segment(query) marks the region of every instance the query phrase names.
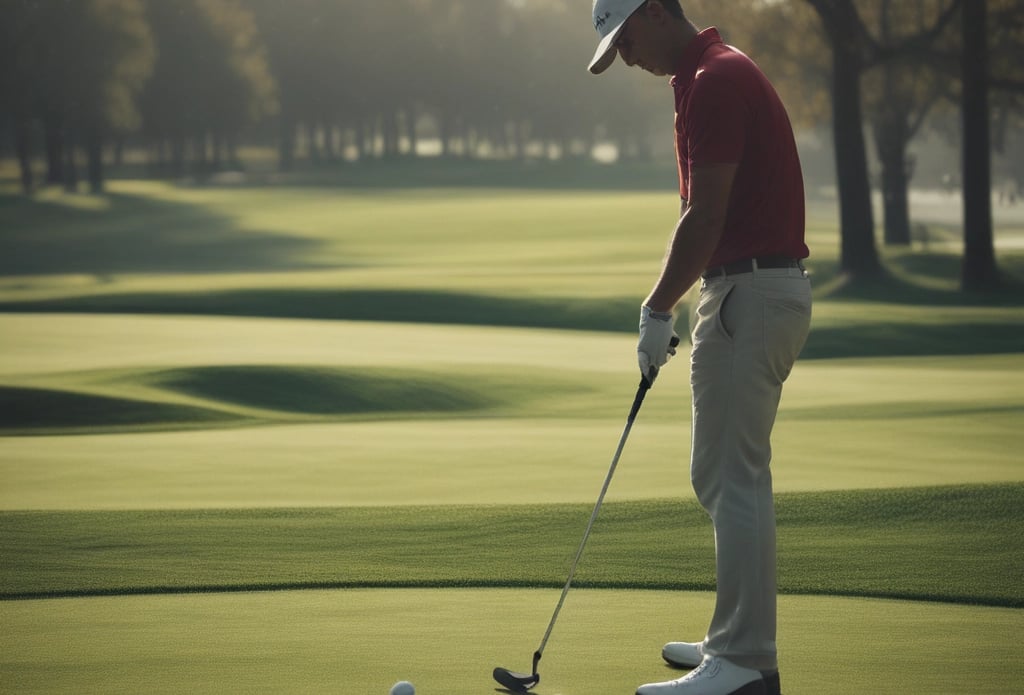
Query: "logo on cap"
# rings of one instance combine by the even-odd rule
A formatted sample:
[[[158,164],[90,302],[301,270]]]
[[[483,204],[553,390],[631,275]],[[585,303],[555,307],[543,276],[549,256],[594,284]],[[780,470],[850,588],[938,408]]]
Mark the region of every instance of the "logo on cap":
[[[596,30],[600,30],[600,28],[611,16],[611,11],[607,11],[601,16],[595,17],[594,25]]]

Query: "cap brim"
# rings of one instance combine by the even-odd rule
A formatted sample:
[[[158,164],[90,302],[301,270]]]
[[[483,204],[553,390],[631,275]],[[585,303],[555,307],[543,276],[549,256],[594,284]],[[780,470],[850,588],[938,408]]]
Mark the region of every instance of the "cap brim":
[[[618,38],[628,18],[616,27],[600,41],[591,62],[588,67],[589,71],[593,74],[600,74],[613,64],[617,54],[617,50],[614,45]]]

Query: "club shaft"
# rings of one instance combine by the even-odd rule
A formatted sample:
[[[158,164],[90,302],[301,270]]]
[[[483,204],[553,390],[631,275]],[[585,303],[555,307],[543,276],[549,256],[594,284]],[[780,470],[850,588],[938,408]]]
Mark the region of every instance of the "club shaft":
[[[641,404],[647,391],[650,387],[650,383],[642,380],[639,387],[632,407],[595,505],[571,566],[568,577],[555,608],[546,630],[534,657],[535,671],[537,662],[543,653],[561,609],[571,586],[577,566],[581,558],[591,531],[608,490],[622,452]]]

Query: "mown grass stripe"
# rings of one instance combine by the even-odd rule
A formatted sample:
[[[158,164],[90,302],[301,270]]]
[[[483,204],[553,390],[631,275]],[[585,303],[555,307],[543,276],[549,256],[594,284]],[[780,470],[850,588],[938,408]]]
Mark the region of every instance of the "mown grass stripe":
[[[182,314],[222,316],[392,322],[580,330],[620,333],[634,331],[635,297],[625,296],[590,299],[575,297],[515,297],[451,291],[278,288],[207,291],[100,294],[33,300],[0,302],[0,313],[55,312],[117,314]],[[885,321],[862,319],[847,325],[815,325],[801,356],[805,359],[900,356],[1002,354],[1020,352],[1023,323],[1012,315],[986,319],[961,320],[938,324],[922,319],[907,321]]]
[[[0,599],[70,596],[334,588],[560,587],[590,508],[584,505],[89,512],[9,512],[0,514]],[[779,588],[782,593],[884,597],[1024,608],[1024,555],[1015,541],[1024,531],[1024,484],[1009,484],[779,495]],[[713,542],[709,520],[693,501],[660,500],[609,503],[602,511],[577,575],[577,587],[626,589],[710,589],[714,587]]]

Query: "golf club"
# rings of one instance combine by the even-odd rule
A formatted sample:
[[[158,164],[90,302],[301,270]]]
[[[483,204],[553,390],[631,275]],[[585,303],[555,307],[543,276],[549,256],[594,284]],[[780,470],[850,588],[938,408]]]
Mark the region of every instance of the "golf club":
[[[540,682],[538,665],[555,623],[571,585],[576,569],[608,488],[631,429],[646,394],[653,384],[658,372],[657,368],[652,367],[650,373],[642,377],[623,431],[596,503],[571,566],[567,580],[539,646],[532,658],[532,673],[514,672],[501,667],[496,667],[493,672],[494,680],[512,692],[525,693]],[[674,336],[671,342],[672,348],[679,344],[679,338]]]

